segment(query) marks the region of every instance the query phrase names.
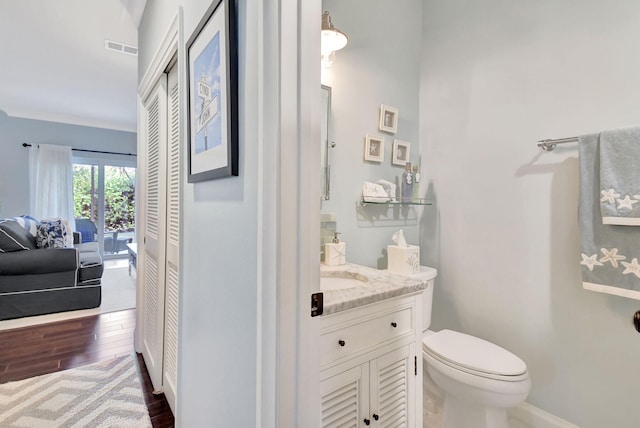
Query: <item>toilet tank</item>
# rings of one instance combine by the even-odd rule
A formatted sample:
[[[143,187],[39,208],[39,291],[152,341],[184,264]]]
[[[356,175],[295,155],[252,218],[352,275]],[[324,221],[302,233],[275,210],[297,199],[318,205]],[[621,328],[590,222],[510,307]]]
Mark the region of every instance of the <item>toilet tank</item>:
[[[434,281],[437,275],[437,270],[433,268],[425,266],[420,267],[421,272],[414,275],[428,281],[428,284],[422,295],[423,305],[423,325],[422,331],[425,332],[429,328],[431,324],[433,299]]]
[[[432,279],[428,281],[428,286],[424,291],[422,295],[423,305],[423,326],[422,331],[425,333],[431,324],[432,312],[433,292],[434,288],[434,280]]]

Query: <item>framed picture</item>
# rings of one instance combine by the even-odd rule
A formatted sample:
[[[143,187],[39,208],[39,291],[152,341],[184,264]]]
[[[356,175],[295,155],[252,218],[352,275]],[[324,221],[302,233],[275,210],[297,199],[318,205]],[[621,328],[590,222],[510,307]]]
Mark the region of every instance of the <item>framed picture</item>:
[[[366,161],[383,162],[384,158],[384,138],[377,136],[372,136],[367,134],[365,140],[364,158]]]
[[[399,113],[398,109],[382,104],[380,108],[379,126],[379,130],[391,133],[396,133],[397,129],[398,117]]]
[[[410,157],[410,143],[395,139],[393,144],[392,157],[392,164],[396,165],[405,166],[408,161],[409,163]]]
[[[214,0],[186,44],[188,96],[187,111],[188,115],[188,183],[199,182],[238,174],[238,107],[235,2],[228,0]]]

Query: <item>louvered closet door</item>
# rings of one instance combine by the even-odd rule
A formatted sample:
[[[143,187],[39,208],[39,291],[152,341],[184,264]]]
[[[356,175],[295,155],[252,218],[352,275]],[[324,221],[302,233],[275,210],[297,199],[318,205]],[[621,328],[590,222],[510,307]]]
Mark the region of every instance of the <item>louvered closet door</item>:
[[[323,381],[320,385],[321,407],[321,427],[326,428],[353,428],[360,427],[363,420],[369,413],[369,363],[364,363]]]
[[[179,91],[177,67],[175,65],[168,73],[168,116],[167,120],[168,132],[167,188],[167,224],[166,257],[165,330],[163,385],[164,392],[170,406],[175,414],[176,404],[177,381],[178,333],[179,273],[180,201],[180,151],[179,106]]]
[[[143,314],[143,355],[154,389],[158,391],[162,391],[163,352],[164,342],[165,270],[166,198],[166,163],[167,131],[166,126],[167,108],[166,75],[163,74],[153,91],[144,103],[145,129],[146,136],[145,195],[143,237],[143,260],[142,285],[144,289]]]
[[[414,405],[409,398],[414,395],[409,393],[415,389],[414,361],[413,343],[398,349],[371,361],[371,414],[378,415],[377,426],[383,428],[399,428],[412,427],[416,424],[409,418]]]

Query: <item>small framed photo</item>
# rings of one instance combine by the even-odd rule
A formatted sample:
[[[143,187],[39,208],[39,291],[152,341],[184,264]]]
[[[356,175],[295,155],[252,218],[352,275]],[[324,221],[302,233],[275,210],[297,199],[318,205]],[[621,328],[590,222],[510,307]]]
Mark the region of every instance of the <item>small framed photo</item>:
[[[396,165],[405,166],[408,161],[409,163],[410,157],[410,143],[395,139],[393,144],[392,157],[392,164]]]
[[[367,161],[379,162],[383,162],[384,158],[384,139],[383,137],[368,135],[367,133],[365,140],[364,159]]]
[[[398,117],[399,113],[398,109],[383,104],[380,108],[379,126],[379,130],[391,133],[396,133],[397,129]]]

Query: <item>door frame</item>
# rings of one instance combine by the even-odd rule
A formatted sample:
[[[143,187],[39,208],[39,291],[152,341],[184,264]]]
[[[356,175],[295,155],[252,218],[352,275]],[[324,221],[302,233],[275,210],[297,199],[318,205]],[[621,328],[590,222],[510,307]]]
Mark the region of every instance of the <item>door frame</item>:
[[[266,171],[270,165],[279,165],[271,176],[264,177],[263,183],[274,179],[273,188],[261,194],[276,195],[273,201],[262,201],[264,208],[275,208],[275,212],[262,211],[260,218],[264,223],[275,226],[275,240],[266,243],[268,236],[262,236],[261,258],[268,262],[263,265],[276,267],[274,289],[263,288],[262,314],[272,313],[273,317],[257,327],[263,336],[258,348],[267,356],[276,379],[263,378],[265,391],[275,393],[275,419],[261,418],[262,414],[258,411],[256,425],[264,427],[310,427],[319,425],[320,407],[318,345],[319,326],[315,318],[311,318],[311,293],[319,291],[320,273],[320,259],[317,249],[320,238],[320,174],[308,173],[318,170],[320,165],[320,105],[321,101],[320,56],[321,0],[283,0],[279,2],[262,2],[261,24],[259,36],[262,40],[259,89],[261,101],[259,115],[264,126],[260,131],[263,142],[270,143],[277,142],[278,156],[274,163],[262,160]],[[268,270],[259,279],[266,285],[271,284]],[[267,365],[257,372],[265,374],[271,368]],[[270,250],[276,260],[268,260]],[[276,120],[266,120],[274,115]]]

